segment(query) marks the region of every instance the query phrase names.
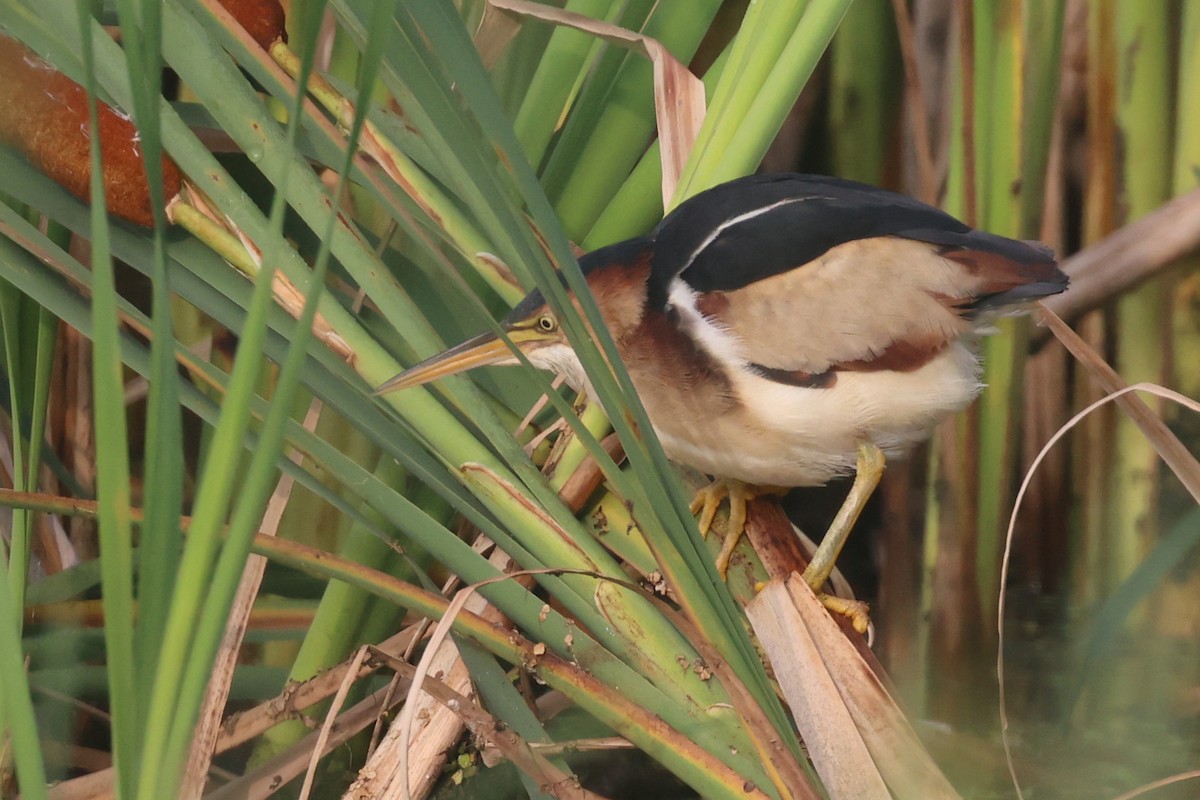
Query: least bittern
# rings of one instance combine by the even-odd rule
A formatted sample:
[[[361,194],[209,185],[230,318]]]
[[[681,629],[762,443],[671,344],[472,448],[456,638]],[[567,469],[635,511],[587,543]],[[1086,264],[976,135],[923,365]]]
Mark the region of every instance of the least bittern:
[[[856,473],[854,486],[803,577],[820,594],[846,537],[881,476],[884,461],[926,437],[940,418],[967,405],[982,389],[976,344],[993,317],[1031,300],[1063,291],[1068,283],[1048,247],[978,231],[932,206],[860,183],[822,176],[771,174],[737,179],[692,197],[667,216],[650,235],[595,250],[579,259],[587,283],[667,456],[718,479],[698,496],[706,507],[701,522],[705,531],[720,496],[730,494],[730,533],[717,564],[723,573],[744,521],[745,499],[759,487],[820,486],[836,476]],[[587,375],[540,292],[533,291],[502,324],[509,337],[533,365],[559,373],[577,390],[590,389]],[[417,385],[476,366],[517,364],[517,358],[499,338],[487,332],[418,365],[378,387],[380,393]],[[830,608],[851,612],[857,627],[865,627],[865,611],[823,596]]]

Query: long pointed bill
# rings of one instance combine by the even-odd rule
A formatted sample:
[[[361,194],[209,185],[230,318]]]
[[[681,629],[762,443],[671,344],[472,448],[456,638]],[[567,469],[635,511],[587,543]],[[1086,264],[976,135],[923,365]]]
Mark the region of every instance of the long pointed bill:
[[[437,379],[455,374],[480,366],[507,364],[517,364],[516,358],[506,343],[490,331],[478,335],[444,352],[425,360],[385,382],[374,390],[373,394],[378,395],[422,385]],[[545,340],[536,330],[510,330],[508,334],[514,344],[525,349],[526,345]]]

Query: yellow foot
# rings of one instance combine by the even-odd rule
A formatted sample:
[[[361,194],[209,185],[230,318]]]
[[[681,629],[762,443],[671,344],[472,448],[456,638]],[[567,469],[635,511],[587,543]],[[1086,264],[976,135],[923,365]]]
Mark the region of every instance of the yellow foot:
[[[763,494],[787,492],[783,487],[755,486],[733,479],[717,479],[707,486],[697,491],[690,507],[692,514],[700,513],[698,526],[702,536],[707,536],[716,513],[722,501],[729,498],[730,514],[725,537],[716,560],[717,569],[722,578],[726,576],[731,556],[745,529],[747,502]]]
[[[697,491],[691,503],[690,508],[692,514],[702,511],[698,524],[701,535],[706,537],[721,502],[727,498],[731,497],[731,514],[734,501],[732,497],[742,491],[746,485],[740,482],[722,479],[718,479]]]
[[[866,634],[869,626],[869,605],[865,602],[843,598],[823,593],[818,593],[817,597],[826,608],[833,613],[842,615],[848,618],[853,628],[860,634]]]

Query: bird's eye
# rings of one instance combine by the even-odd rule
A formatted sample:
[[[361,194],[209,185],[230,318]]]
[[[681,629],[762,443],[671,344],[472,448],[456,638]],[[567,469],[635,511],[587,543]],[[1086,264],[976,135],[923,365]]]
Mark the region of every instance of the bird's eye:
[[[559,325],[553,316],[547,314],[539,317],[536,322],[536,326],[542,331],[547,333],[555,331]]]

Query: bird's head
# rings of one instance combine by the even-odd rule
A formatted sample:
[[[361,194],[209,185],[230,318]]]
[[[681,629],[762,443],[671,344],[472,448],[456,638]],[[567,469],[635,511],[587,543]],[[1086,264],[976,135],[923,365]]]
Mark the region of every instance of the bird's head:
[[[589,287],[611,336],[618,341],[640,323],[645,308],[650,246],[649,240],[635,239],[594,251],[579,260]],[[549,307],[540,291],[534,290],[500,324],[510,341],[533,365],[562,375],[573,388],[580,389],[589,386],[583,367],[562,330],[557,316]],[[504,340],[492,332],[484,332],[416,365],[380,385],[375,391],[376,395],[417,386],[476,367],[517,365],[519,361]],[[568,297],[578,310],[578,301],[569,290]]]

